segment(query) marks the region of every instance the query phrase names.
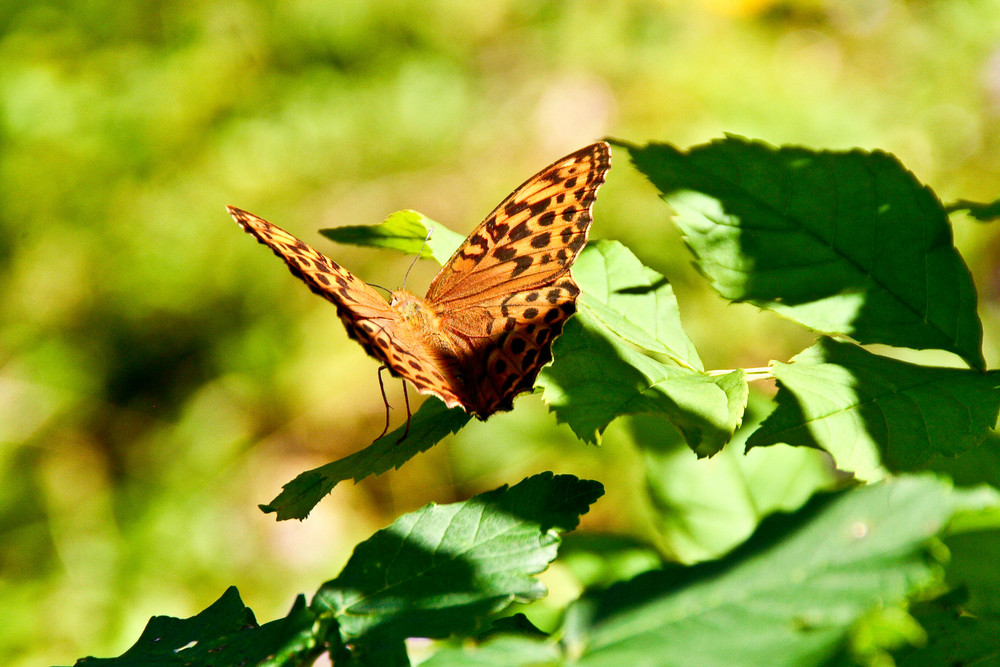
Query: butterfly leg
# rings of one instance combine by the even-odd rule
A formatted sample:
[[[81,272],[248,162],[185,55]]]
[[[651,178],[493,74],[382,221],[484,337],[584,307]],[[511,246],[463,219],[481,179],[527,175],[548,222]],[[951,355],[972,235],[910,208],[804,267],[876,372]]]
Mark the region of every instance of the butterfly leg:
[[[377,374],[381,395],[385,406],[385,425],[383,430],[375,440],[377,441],[387,433],[389,426],[390,419],[389,414],[390,407],[386,395],[382,375],[382,371],[386,370],[387,366],[383,365],[379,367]]]
[[[401,443],[407,436],[409,431],[411,419],[411,413],[406,382],[403,380],[403,392],[407,415],[405,430],[403,434],[397,442],[397,444]]]

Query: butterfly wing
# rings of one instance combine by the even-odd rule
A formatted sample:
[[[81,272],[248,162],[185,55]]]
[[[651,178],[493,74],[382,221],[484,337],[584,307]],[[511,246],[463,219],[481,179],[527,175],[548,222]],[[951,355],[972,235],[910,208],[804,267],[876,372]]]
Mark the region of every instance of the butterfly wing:
[[[431,284],[425,301],[435,309],[445,334],[453,339],[464,375],[463,400],[480,419],[500,410],[510,410],[514,395],[531,388],[541,367],[551,360],[550,344],[574,310],[579,289],[570,274],[570,268],[586,242],[592,220],[591,207],[610,167],[610,147],[603,141],[579,150],[559,160],[526,181],[494,209],[450,258]]]
[[[390,306],[379,293],[345,269],[309,245],[273,224],[240,209],[231,206],[226,208],[241,227],[269,248],[287,264],[293,274],[307,284],[310,290],[333,303],[349,335],[360,343],[368,353],[386,365],[393,374],[411,381],[421,392],[435,394],[451,407],[463,404],[437,367],[437,363],[427,353],[410,326]]]

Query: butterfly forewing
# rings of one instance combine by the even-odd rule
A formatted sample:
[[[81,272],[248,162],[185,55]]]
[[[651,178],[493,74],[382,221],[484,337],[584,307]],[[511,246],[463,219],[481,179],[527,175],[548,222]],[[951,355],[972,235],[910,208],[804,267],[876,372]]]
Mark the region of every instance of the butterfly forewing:
[[[465,399],[472,412],[483,417],[499,410],[510,410],[515,395],[532,387],[540,369],[551,360],[551,341],[558,335],[565,320],[575,311],[575,300],[579,290],[568,271],[586,242],[592,218],[590,210],[611,163],[608,145],[602,142],[588,146],[558,161],[531,178],[505,199],[466,240],[432,282],[426,300],[438,312],[442,326],[452,337],[463,340],[470,357],[463,365],[466,379]]]
[[[360,342],[371,355],[385,363],[392,373],[410,380],[420,391],[436,395],[451,407],[462,405],[461,401],[452,389],[450,380],[435,369],[436,363],[427,357],[423,346],[411,328],[378,292],[311,246],[269,222],[235,207],[226,207],[232,216],[242,228],[268,247],[287,264],[292,273],[306,283],[313,292],[333,302],[350,336]]]
[[[426,301],[445,307],[470,305],[490,291],[504,293],[546,284],[566,272],[585,244],[592,219],[591,208],[610,165],[609,145],[600,142],[579,150],[559,160],[526,181],[498,205],[472,233],[447,262],[429,287]]]
[[[292,273],[306,283],[313,292],[333,302],[339,309],[343,308],[363,317],[394,317],[388,303],[376,291],[345,269],[306,243],[277,226],[243,210],[230,206],[226,208],[240,226],[285,261]]]

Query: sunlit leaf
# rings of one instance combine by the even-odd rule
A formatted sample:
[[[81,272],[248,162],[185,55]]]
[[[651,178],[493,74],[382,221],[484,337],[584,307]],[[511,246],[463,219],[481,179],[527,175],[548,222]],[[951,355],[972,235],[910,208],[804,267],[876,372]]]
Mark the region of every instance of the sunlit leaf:
[[[743,370],[737,370],[725,375],[708,375],[674,364],[660,362],[640,352],[621,338],[610,332],[590,310],[585,303],[581,303],[578,314],[567,322],[561,335],[553,345],[554,363],[539,376],[538,384],[544,387],[544,398],[560,421],[566,421],[580,438],[592,442],[615,418],[629,414],[656,413],[664,415],[682,432],[689,446],[700,455],[709,455],[719,450],[732,436],[740,422],[748,391]]]
[[[724,665],[818,665],[838,652],[855,622],[875,605],[898,605],[942,577],[931,543],[956,512],[996,507],[1000,500],[995,492],[984,489],[972,492],[957,491],[930,477],[906,478],[816,498],[796,513],[769,517],[748,542],[722,560],[691,567],[667,567],[611,588],[577,611],[582,617],[574,636],[566,638],[572,652],[580,656],[574,663],[589,667],[640,664],[654,654],[659,664],[681,664],[694,667]]]
[[[589,507],[604,491],[599,483],[545,473],[459,503],[428,506],[404,516],[359,545],[339,576],[322,586],[311,606],[318,612],[335,617],[347,643],[373,643],[401,637],[445,637],[453,633],[470,632],[481,625],[489,614],[501,610],[515,600],[534,600],[544,594],[544,586],[532,576],[544,570],[556,555],[560,532],[573,529]]]
[[[777,511],[794,511],[819,490],[833,488],[837,479],[824,452],[811,448],[782,446],[758,448],[744,454],[745,439],[759,424],[759,420],[743,425],[732,442],[709,460],[697,460],[684,444],[678,431],[665,426],[663,418],[643,415],[629,420],[633,440],[643,455],[646,496],[652,508],[648,519],[657,532],[660,546],[673,560],[688,563],[719,557],[746,539],[766,516]],[[751,393],[751,413],[755,402],[763,409],[763,400]]]
[[[460,408],[449,409],[436,397],[428,397],[410,420],[409,432],[404,439],[405,424],[379,438],[365,449],[338,460],[300,474],[293,480],[285,485],[281,493],[269,503],[259,507],[266,513],[276,513],[278,520],[305,518],[316,504],[340,482],[352,478],[357,481],[370,475],[377,475],[400,466],[414,456],[428,449],[445,437],[456,432],[472,418]]]
[[[695,370],[704,370],[693,343],[682,327],[679,308],[672,287],[665,277],[642,264],[633,253],[618,242],[597,240],[588,244],[574,265],[572,272],[583,293],[579,299],[587,305],[589,314],[626,341],[647,351],[664,355]]]
[[[373,225],[352,225],[323,229],[319,232],[335,242],[370,247],[387,248],[414,255],[420,252],[422,257],[432,258],[440,264],[444,264],[464,240],[464,237],[418,212],[411,210],[402,210],[392,214],[379,224]]]
[[[748,448],[781,442],[798,446],[820,447],[830,452],[840,468],[855,473],[863,479],[879,478],[881,465],[893,470],[915,470],[937,455],[955,456],[977,445],[996,424],[1000,408],[1000,372],[982,373],[966,369],[934,368],[911,364],[868,353],[856,345],[828,340],[799,354],[791,364],[774,363],[773,369],[779,383],[778,407],[748,441]]]
[[[982,327],[976,311],[976,294],[968,268],[955,248],[946,211],[935,195],[887,152],[817,151],[796,147],[778,148],[732,136],[683,152],[667,144],[627,147],[637,168],[645,174],[678,213],[676,220],[703,271],[722,296],[773,310],[818,331],[848,335],[863,343],[878,343],[922,349],[937,348],[952,351],[978,370],[986,366],[981,351]]]

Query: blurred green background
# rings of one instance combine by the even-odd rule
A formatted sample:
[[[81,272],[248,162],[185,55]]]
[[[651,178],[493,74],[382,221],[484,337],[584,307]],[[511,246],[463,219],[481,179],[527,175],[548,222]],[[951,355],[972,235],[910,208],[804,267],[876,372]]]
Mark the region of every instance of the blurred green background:
[[[820,148],[883,148],[893,153],[944,198],[993,199],[1000,189],[1000,1],[531,1],[225,0],[218,2],[5,1],[0,3],[0,618],[0,653],[6,665],[66,664],[83,655],[117,655],[133,643],[150,615],[192,616],[234,583],[262,622],[285,614],[297,592],[310,592],[337,572],[356,543],[398,515],[431,501],[449,502],[544,469],[601,479],[608,489],[583,527],[648,538],[649,528],[628,429],[613,424],[600,448],[584,446],[547,414],[538,397],[521,397],[514,412],[468,428],[394,473],[337,488],[305,522],[278,523],[255,509],[297,473],[360,449],[381,431],[383,412],[373,361],[348,338],[329,304],[311,295],[272,255],[235,227],[223,205],[238,205],[293,231],[367,280],[397,288],[409,261],[393,253],[334,246],[315,233],[318,228],[377,222],[395,209],[414,208],[464,234],[516,185],[560,155],[608,135],[638,142],[661,140],[687,147],[729,133]],[[686,322],[709,368],[753,367],[794,354],[812,338],[775,317],[722,303],[697,277],[661,203],[620,152],[596,208],[592,237],[619,239],[674,282]],[[955,234],[978,283],[990,366],[998,365],[998,233],[959,217]],[[409,277],[408,288],[421,293],[437,268],[425,262]],[[401,405],[398,381],[389,401]]]

